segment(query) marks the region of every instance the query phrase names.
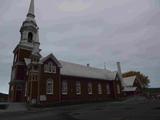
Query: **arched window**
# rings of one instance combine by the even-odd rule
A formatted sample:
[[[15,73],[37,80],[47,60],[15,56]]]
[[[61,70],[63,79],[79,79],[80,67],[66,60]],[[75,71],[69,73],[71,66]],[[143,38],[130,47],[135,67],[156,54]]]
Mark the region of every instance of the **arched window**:
[[[28,42],[30,42],[30,44],[33,40],[33,35],[30,31],[28,34]]]

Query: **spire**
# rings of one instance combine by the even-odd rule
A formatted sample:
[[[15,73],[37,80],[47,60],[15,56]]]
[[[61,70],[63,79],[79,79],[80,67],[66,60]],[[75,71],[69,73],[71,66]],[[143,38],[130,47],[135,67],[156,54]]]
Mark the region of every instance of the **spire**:
[[[31,16],[29,17],[35,17],[34,10],[34,0],[31,0],[29,10],[27,16],[27,17]]]
[[[28,12],[25,22],[27,21],[28,22],[32,22],[37,26],[35,18],[35,15],[34,10],[35,12],[34,7],[34,0],[31,0],[30,2],[30,6]]]
[[[34,6],[34,0],[31,0],[30,3],[30,5],[27,16],[26,17],[26,18],[22,24],[21,29],[20,27],[21,37],[20,44],[22,44],[26,46],[30,46],[30,48],[33,48],[34,44],[32,43],[36,42],[39,43],[39,38],[37,37],[36,39],[36,34],[38,30],[38,27],[35,19]],[[30,33],[30,38],[29,36]]]

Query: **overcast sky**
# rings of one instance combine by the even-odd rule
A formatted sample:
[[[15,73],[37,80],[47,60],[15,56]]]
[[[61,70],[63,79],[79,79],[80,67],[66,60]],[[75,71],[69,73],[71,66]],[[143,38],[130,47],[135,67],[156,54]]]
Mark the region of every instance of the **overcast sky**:
[[[40,40],[42,52],[40,53],[45,56],[52,52],[58,59],[83,64],[90,63],[93,67],[104,68],[104,62],[106,63],[107,69],[116,70],[116,62],[119,61],[121,62],[122,71],[125,72],[131,70],[140,71],[151,78],[151,87],[160,87],[160,81],[159,77],[160,67],[160,54],[159,56],[160,48],[160,0],[35,0],[36,12],[36,20],[40,28]],[[23,21],[24,21],[28,10],[30,0],[0,0],[0,92],[8,92],[8,83],[10,80],[11,68],[13,57],[12,51],[20,40],[20,35],[19,30]]]

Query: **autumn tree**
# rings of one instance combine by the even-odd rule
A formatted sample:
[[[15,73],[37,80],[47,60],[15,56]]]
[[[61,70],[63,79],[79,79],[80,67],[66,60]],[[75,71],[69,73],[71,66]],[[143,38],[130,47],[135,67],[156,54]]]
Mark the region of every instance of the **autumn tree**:
[[[124,72],[123,77],[125,77],[136,76],[137,78],[137,80],[138,78],[146,89],[149,85],[150,81],[150,80],[147,75],[146,77],[144,74],[137,71],[130,71],[125,73]]]

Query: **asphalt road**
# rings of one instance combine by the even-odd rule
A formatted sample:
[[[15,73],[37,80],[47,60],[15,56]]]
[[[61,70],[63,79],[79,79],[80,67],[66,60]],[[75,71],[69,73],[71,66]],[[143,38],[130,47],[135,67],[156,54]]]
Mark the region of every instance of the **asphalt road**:
[[[24,112],[4,113],[0,112],[0,120],[160,120],[160,100],[148,100],[141,97],[136,97],[120,102],[112,102],[94,103],[86,104],[74,105],[57,107],[51,108],[47,108],[39,110],[35,110]]]

